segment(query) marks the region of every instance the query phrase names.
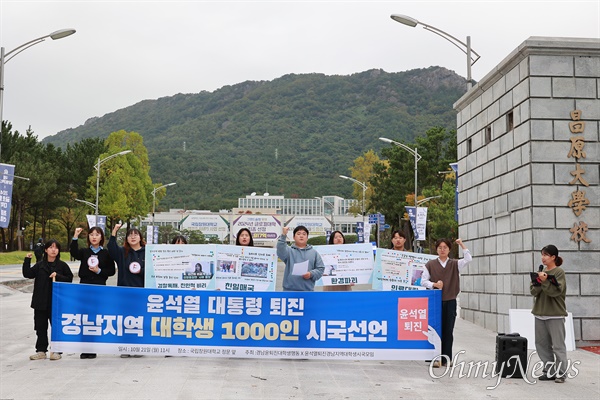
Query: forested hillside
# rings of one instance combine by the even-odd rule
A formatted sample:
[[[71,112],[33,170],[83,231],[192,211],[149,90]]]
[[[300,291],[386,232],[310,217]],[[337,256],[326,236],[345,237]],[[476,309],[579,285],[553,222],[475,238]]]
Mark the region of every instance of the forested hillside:
[[[465,79],[439,66],[397,73],[372,70],[347,76],[327,76],[322,74],[286,75],[273,81],[245,82],[209,92],[176,95],[155,100],[147,100],[103,116],[92,118],[79,127],[60,132],[43,140],[64,148],[67,144],[94,137],[106,138],[112,132],[120,130],[135,131],[141,135],[148,150],[151,177],[154,183],[178,182],[161,202],[161,208],[216,209],[236,207],[238,198],[254,192],[307,198],[325,195],[351,196],[352,184],[337,177],[347,173],[354,159],[370,149],[378,150],[385,145],[377,139],[383,137],[410,142],[433,126],[455,129],[455,113],[451,106],[465,91]]]

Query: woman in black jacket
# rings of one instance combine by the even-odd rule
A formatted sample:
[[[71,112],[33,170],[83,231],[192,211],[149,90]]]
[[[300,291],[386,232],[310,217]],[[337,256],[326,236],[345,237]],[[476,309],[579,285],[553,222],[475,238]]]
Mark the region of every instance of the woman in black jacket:
[[[107,279],[115,274],[115,264],[108,251],[102,247],[104,244],[104,233],[102,229],[98,227],[94,227],[89,230],[87,237],[87,241],[88,247],[82,248],[78,248],[78,238],[83,228],[76,228],[74,234],[70,247],[70,253],[73,258],[81,261],[78,274],[80,279],[80,283],[99,285],[106,285]],[[92,358],[96,358],[96,354],[92,353],[81,353],[80,359]]]
[[[59,242],[52,239],[45,243],[43,259],[31,266],[32,253],[27,254],[22,267],[23,277],[31,279],[35,279],[31,305],[34,310],[34,327],[37,336],[36,347],[36,354],[30,356],[30,360],[37,360],[46,359],[46,353],[49,345],[48,334],[49,321],[51,321],[52,293],[52,280],[63,282],[72,282],[73,275],[69,266],[64,262],[60,260],[60,253],[61,247]],[[50,360],[57,360],[61,358],[60,353],[50,352]]]

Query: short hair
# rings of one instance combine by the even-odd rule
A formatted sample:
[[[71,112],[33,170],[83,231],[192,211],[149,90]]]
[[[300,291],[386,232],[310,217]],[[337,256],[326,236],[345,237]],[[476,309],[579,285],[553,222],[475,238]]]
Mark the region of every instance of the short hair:
[[[391,235],[392,240],[396,234],[397,234],[405,239],[407,239],[406,235],[403,231],[399,230],[394,230]]]
[[[442,243],[445,243],[450,250],[452,247],[451,241],[449,239],[445,238],[441,238],[436,241],[435,246],[436,250]]]
[[[309,232],[308,229],[304,226],[302,225],[298,225],[293,231],[293,235],[295,236],[298,231],[304,231],[308,236]]]
[[[337,230],[331,233],[328,244],[334,244],[334,238],[336,233],[338,233],[342,236],[343,240],[343,244],[347,243],[345,237],[341,231]]]
[[[248,245],[249,247],[253,247],[254,246],[252,233],[251,233],[249,229],[245,228],[241,228],[238,232],[236,238],[236,244],[237,246],[241,246],[241,244],[239,240],[239,238],[242,232],[244,232],[244,231],[248,233],[250,237],[250,241]]]
[[[99,227],[95,226],[96,227],[92,227],[88,232],[87,238],[87,242],[88,246],[91,246],[91,243],[89,237],[90,233],[94,232],[98,232],[101,236],[101,238],[99,243],[100,247],[104,245],[105,237],[103,229]]]

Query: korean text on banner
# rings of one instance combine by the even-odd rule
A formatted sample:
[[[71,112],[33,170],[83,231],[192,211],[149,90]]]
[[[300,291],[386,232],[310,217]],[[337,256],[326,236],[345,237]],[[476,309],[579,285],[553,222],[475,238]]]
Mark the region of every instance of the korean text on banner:
[[[113,354],[169,355],[195,357],[274,358],[401,360],[428,360],[439,354],[439,338],[441,330],[441,292],[436,290],[395,292],[241,292],[166,290],[78,284],[53,283],[52,350],[56,352],[83,352]],[[90,297],[104,300],[90,302]]]

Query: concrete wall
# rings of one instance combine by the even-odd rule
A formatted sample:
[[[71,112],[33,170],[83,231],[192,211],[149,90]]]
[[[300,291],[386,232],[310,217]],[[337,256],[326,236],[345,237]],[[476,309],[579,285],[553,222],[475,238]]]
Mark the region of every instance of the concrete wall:
[[[462,276],[461,317],[489,329],[501,332],[509,330],[508,313],[509,308],[531,308],[533,303],[529,290],[529,273],[541,264],[540,249],[552,243],[559,248],[567,278],[567,307],[574,315],[575,337],[578,342],[600,340],[600,139],[600,39],[532,38],[527,40],[456,103],[459,177],[459,234],[471,250],[475,259]],[[578,217],[568,205],[573,192],[583,190],[589,203]],[[572,137],[583,136],[585,157],[568,157]],[[586,122],[583,133],[572,134],[569,125],[574,110],[581,110],[581,121]],[[586,237],[590,242],[572,240],[570,229],[581,222],[588,223]],[[571,185],[577,162],[585,172],[582,177],[590,184],[586,186],[579,180]]]

